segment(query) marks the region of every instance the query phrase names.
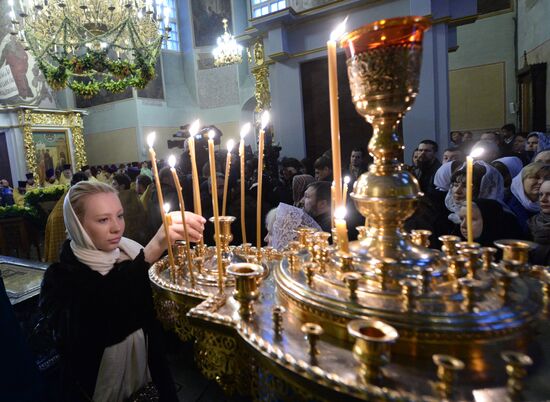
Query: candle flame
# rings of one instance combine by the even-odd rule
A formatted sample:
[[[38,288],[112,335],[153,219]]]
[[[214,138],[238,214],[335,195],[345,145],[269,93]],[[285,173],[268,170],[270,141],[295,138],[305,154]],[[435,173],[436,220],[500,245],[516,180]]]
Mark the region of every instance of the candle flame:
[[[346,214],[347,212],[345,207],[339,207],[335,209],[334,216],[335,219],[345,219]]]
[[[345,184],[349,184],[351,180],[349,176],[345,176],[344,178],[344,182]]]
[[[216,132],[214,130],[210,130],[208,133],[208,137],[211,141],[212,140],[215,138],[216,134]]]
[[[267,110],[263,112],[261,118],[261,128],[262,130],[266,128],[266,127],[269,123],[270,119],[270,114]]]
[[[247,123],[243,125],[240,131],[240,138],[243,139],[249,133],[251,126],[251,125],[248,121]]]
[[[170,211],[170,205],[169,203],[165,203],[163,207],[164,210],[167,215]]]
[[[176,164],[176,159],[175,155],[171,154],[173,155],[170,155],[168,159],[168,163],[171,168],[174,168]]]
[[[189,128],[189,132],[191,137],[194,137],[198,132],[200,128],[200,120],[198,119],[196,119],[191,125]]]
[[[231,152],[235,144],[235,141],[232,139],[231,139],[227,141],[227,151],[230,152]]]
[[[335,41],[337,40],[344,34],[348,17],[346,15],[346,18],[332,31],[330,35],[330,39],[331,41]]]
[[[156,135],[156,133],[154,131],[149,134],[148,135],[146,140],[149,147],[150,148],[152,148],[154,144]]]
[[[484,153],[484,149],[481,147],[477,147],[473,149],[472,150],[469,156],[473,158],[476,158],[480,156]]]

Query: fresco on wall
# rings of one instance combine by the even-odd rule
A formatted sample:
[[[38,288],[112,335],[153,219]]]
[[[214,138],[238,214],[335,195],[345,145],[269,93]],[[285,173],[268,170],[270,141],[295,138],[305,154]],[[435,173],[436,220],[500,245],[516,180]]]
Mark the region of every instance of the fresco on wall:
[[[16,37],[10,34],[11,23],[8,15],[9,11],[8,2],[0,1],[0,104],[11,105],[32,105],[47,108],[55,108],[56,104],[51,90],[47,85],[44,77],[33,57],[25,51],[23,47]],[[15,9],[16,13],[19,11]]]
[[[164,99],[163,79],[162,72],[160,57],[155,67],[155,78],[148,83],[146,87],[142,90],[138,90],[137,93],[138,97],[142,98],[157,99]]]
[[[212,54],[213,53],[198,53],[197,56],[198,56],[197,61],[197,69],[199,70],[203,70],[215,68],[217,67],[214,64],[214,58]]]
[[[195,47],[214,46],[218,37],[224,33],[222,21],[225,17],[228,21],[228,28],[231,33],[232,31],[231,2],[226,0],[191,0],[192,13],[193,17],[193,27]]]

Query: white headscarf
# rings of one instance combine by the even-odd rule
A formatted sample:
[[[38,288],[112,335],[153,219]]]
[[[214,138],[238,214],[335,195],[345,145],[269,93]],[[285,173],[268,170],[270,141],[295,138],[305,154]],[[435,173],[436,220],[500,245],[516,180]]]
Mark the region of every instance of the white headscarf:
[[[273,232],[271,235],[271,244],[275,249],[280,250],[288,246],[288,243],[296,239],[297,235],[295,231],[298,227],[309,227],[318,231],[322,230],[318,223],[302,209],[284,203],[280,203],[276,211],[275,220],[273,224]]]
[[[502,175],[492,165],[480,160],[478,160],[473,163],[481,165],[485,168],[485,173],[481,180],[478,198],[487,199],[492,199],[498,201],[503,205],[504,193],[504,184]],[[445,204],[448,210],[452,212],[447,218],[458,225],[461,221],[458,215],[460,209],[465,203],[456,203],[452,194],[452,188],[450,188],[445,199]]]
[[[510,173],[510,177],[514,177],[522,171],[523,165],[521,159],[515,156],[510,156],[508,157],[504,157],[497,159],[492,162],[499,162],[505,165]]]
[[[540,211],[540,207],[538,203],[530,200],[525,193],[523,182],[523,175],[520,173],[515,176],[512,180],[512,183],[510,189],[512,193],[518,200],[522,205],[527,210],[535,213]]]
[[[66,196],[63,205],[64,221],[70,241],[70,247],[78,260],[100,274],[105,275],[111,270],[116,262],[125,259],[121,254],[121,249],[130,259],[134,259],[139,253],[143,247],[138,243],[128,238],[122,237],[118,248],[112,251],[105,252],[97,249],[80,222],[74,211],[70,202],[71,189]]]
[[[451,178],[453,171],[452,167],[453,165],[453,161],[448,161],[441,165],[435,174],[434,179],[434,185],[438,190],[443,191],[449,191]]]

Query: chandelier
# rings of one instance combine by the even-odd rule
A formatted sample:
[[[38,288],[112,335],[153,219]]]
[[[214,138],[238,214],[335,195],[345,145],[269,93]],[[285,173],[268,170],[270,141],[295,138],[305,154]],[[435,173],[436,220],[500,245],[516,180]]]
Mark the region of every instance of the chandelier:
[[[154,76],[156,64],[163,40],[168,38],[170,8],[164,5],[164,0],[114,0],[19,0],[20,10],[17,18],[14,8],[14,0],[8,0],[12,29],[10,33],[17,36],[26,50],[30,50],[50,87],[57,90],[69,87],[77,94],[87,99],[98,94],[101,89],[111,92],[121,92],[130,86],[143,89]],[[164,15],[164,34],[159,33],[159,24]]]
[[[217,40],[217,47],[212,52],[215,59],[213,64],[218,67],[242,62],[242,46],[238,44],[232,34],[228,33],[228,20],[224,18],[222,21],[224,26],[224,33]]]

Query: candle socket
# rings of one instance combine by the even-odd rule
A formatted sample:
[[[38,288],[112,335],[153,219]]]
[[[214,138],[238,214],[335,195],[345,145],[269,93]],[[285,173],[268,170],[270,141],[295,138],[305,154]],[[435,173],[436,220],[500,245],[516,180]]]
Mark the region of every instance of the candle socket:
[[[495,255],[497,251],[497,249],[493,247],[483,247],[482,249],[481,247],[482,254],[483,266],[483,270],[487,272],[491,270],[492,264],[494,261]]]
[[[239,263],[235,264],[232,264],[227,267],[227,273],[235,277],[235,289],[233,292],[233,297],[240,305],[238,313],[243,320],[248,320],[253,313],[253,301],[259,297],[258,280],[263,274],[263,268],[261,265],[246,263]]]
[[[361,241],[367,238],[367,233],[368,229],[367,226],[357,226],[356,229],[358,232],[358,240]]]
[[[479,294],[483,284],[481,281],[475,279],[467,278],[459,278],[459,282],[463,299],[463,308],[470,313],[474,311],[474,308]]]
[[[350,272],[354,271],[353,264],[353,255],[349,253],[341,251],[337,251],[336,255],[339,260],[339,267],[341,272],[343,273]]]
[[[522,264],[528,263],[529,251],[533,248],[533,244],[529,242],[525,241],[517,240],[499,240],[495,241],[495,245],[502,250],[503,254],[502,261],[509,261],[514,260],[518,261]]]
[[[231,224],[234,222],[236,218],[232,216],[219,216],[220,230],[220,241],[223,254],[224,253],[228,253],[230,250],[229,246],[233,238],[231,228]],[[214,216],[209,219],[210,222],[214,223]]]
[[[317,343],[320,337],[324,332],[321,326],[315,323],[306,323],[301,326],[301,330],[305,337],[308,342],[309,348],[308,352],[310,359],[311,365],[317,365],[317,355],[319,355],[319,351],[317,347]]]
[[[460,237],[451,235],[443,235],[438,238],[442,243],[443,244],[441,249],[445,254],[447,257],[451,256],[456,255],[457,251],[457,246],[456,246],[460,241]]]
[[[319,271],[319,267],[317,263],[313,262],[307,262],[303,264],[303,266],[305,273],[307,284],[309,287],[313,287],[315,274]]]
[[[428,248],[430,244],[429,237],[431,236],[432,232],[428,230],[412,230],[411,233],[411,241],[415,244],[422,247]]]
[[[379,382],[382,377],[382,368],[390,362],[391,358],[391,346],[398,338],[398,332],[391,326],[381,321],[373,319],[360,319],[350,321],[347,326],[348,333],[356,340],[352,350],[355,360],[360,363],[360,375],[365,384],[370,384]]]
[[[447,256],[446,260],[447,260],[448,267],[447,271],[449,280],[453,282],[452,283],[453,291],[457,292],[460,288],[458,281],[460,277],[461,278],[466,276],[468,271],[467,272],[466,266],[468,259],[463,255],[453,255],[451,256]]]
[[[283,316],[286,311],[286,310],[283,306],[277,305],[273,307],[272,312],[273,330],[275,335],[275,339],[277,340],[281,340],[282,336],[283,328]]]
[[[195,245],[194,249],[196,257],[205,257],[206,252],[207,250],[207,246],[201,243]]]
[[[477,275],[477,272],[480,267],[479,263],[482,253],[481,249],[477,248],[464,248],[459,250],[459,254],[464,255],[467,259],[466,266],[467,272],[467,276],[472,279],[475,279]]]
[[[343,279],[346,284],[349,291],[349,297],[350,301],[357,301],[357,291],[359,283],[360,278],[361,280],[361,276],[359,273],[353,272],[348,272],[343,275]]]
[[[291,251],[297,252],[300,250],[301,246],[300,242],[296,241],[290,241],[288,244],[288,249]]]
[[[296,231],[298,237],[298,241],[302,249],[303,248],[307,248],[308,246],[308,240],[309,236],[315,232],[315,230],[311,228],[307,227],[299,227]]]
[[[330,233],[326,232],[317,232],[314,234],[316,246],[317,245],[322,248],[325,248],[329,246],[329,244],[328,240],[330,239],[331,235]]]
[[[437,376],[440,381],[436,384],[436,388],[442,398],[449,399],[453,396],[457,372],[463,370],[465,366],[462,361],[449,355],[435,354],[433,356],[433,360],[437,367]]]
[[[506,386],[508,397],[513,401],[521,399],[522,392],[524,388],[524,383],[523,381],[527,374],[527,368],[533,364],[532,360],[528,355],[513,351],[505,351],[500,354],[506,365],[506,371],[508,378]]]
[[[402,305],[404,311],[411,311],[415,310],[416,298],[418,294],[419,283],[417,279],[410,278],[406,278],[399,281],[400,286],[401,284]]]
[[[196,257],[194,258],[193,259],[194,267],[196,268],[197,272],[199,275],[203,273],[204,261],[204,257]]]
[[[512,287],[513,281],[520,275],[516,272],[507,270],[504,270],[501,275],[499,279],[499,286],[500,284],[499,294],[505,304],[509,303],[511,300],[512,291]]]
[[[504,270],[514,272],[520,274],[524,265],[523,263],[517,260],[505,260],[503,259],[500,264],[501,266]]]

